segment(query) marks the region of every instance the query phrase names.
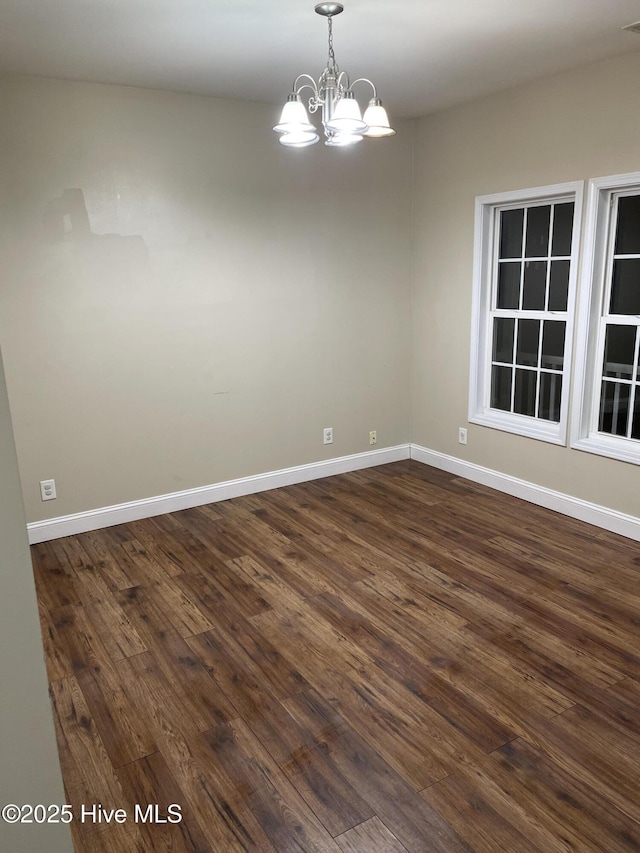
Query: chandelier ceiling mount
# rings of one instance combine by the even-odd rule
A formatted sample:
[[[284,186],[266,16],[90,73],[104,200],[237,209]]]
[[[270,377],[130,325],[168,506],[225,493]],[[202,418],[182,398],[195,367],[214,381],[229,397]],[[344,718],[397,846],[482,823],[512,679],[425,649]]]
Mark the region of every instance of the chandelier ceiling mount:
[[[339,14],[344,11],[344,6],[340,3],[319,3],[315,8],[316,13],[322,16],[331,17]]]

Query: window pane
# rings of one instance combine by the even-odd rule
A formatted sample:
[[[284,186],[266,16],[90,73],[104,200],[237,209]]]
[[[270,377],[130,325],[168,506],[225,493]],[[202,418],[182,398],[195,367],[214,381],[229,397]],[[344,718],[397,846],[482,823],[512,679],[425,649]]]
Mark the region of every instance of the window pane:
[[[511,411],[511,399],[512,377],[513,372],[512,368],[506,367],[500,367],[492,366],[491,408],[507,411]]]
[[[560,409],[562,386],[562,375],[558,374],[552,374],[541,372],[540,389],[540,395],[538,415],[539,418],[555,422],[560,422]]]
[[[618,215],[615,254],[640,254],[640,196],[619,197],[618,206]]]
[[[603,381],[602,386],[599,423],[599,431],[614,435],[626,436],[629,408],[629,395],[631,386],[613,382]]]
[[[539,336],[540,321],[529,319],[523,319],[518,321],[518,334],[516,360],[519,365],[537,366],[538,362]]]
[[[527,213],[527,231],[525,257],[542,257],[548,255],[549,241],[550,214],[551,205],[537,207],[529,207]]]
[[[514,334],[515,320],[512,318],[495,318],[494,323],[493,361],[501,362],[509,364],[513,362],[513,354]]]
[[[521,263],[499,263],[498,282],[497,308],[504,309],[519,309]]]
[[[523,291],[523,303],[522,308],[525,310],[544,310],[545,306],[547,262],[544,261],[525,262],[525,267]]]
[[[530,416],[535,416],[536,385],[538,372],[534,371],[516,369],[514,412]]]
[[[640,314],[640,259],[614,260],[613,280],[612,287],[610,313],[615,314],[631,315]]]
[[[500,258],[518,258],[522,257],[524,211],[523,207],[518,209],[501,211],[500,254]]]
[[[541,367],[558,370],[563,370],[564,360],[565,328],[566,325],[564,321],[545,321],[543,331],[542,354]]]
[[[569,277],[570,269],[570,261],[561,260],[559,261],[552,261],[551,266],[548,309],[551,311],[566,311],[568,302]]]
[[[606,333],[603,376],[625,379],[632,379],[633,363],[635,352],[636,326],[608,325]]]
[[[572,202],[555,205],[552,247],[552,256],[571,256],[572,229],[573,227],[574,204]]]

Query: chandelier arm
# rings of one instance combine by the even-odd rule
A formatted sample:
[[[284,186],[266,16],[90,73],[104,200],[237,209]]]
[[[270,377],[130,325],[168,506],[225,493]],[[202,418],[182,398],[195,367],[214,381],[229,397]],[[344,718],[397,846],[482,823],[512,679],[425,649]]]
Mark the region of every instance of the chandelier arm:
[[[298,76],[295,80],[293,86],[293,91],[296,95],[300,93],[303,89],[307,87],[311,88],[314,92],[316,99],[319,95],[319,90],[316,82],[314,78],[309,74],[303,73]],[[298,85],[300,80],[305,79],[310,80],[310,83],[306,83],[299,87]]]
[[[352,90],[354,86],[358,83],[363,82],[368,83],[372,87],[373,91],[373,97],[376,98],[378,97],[376,87],[370,79],[366,78],[357,78],[348,88]]]
[[[345,89],[347,90],[351,89],[351,85],[349,81],[349,74],[345,71],[341,71],[337,78],[337,86],[340,91]],[[346,79],[346,86],[343,82],[343,78]]]
[[[316,86],[306,83],[297,88],[296,95],[298,95],[305,89],[310,89],[313,93],[312,97],[309,98],[309,110],[311,113],[315,113],[323,103]]]

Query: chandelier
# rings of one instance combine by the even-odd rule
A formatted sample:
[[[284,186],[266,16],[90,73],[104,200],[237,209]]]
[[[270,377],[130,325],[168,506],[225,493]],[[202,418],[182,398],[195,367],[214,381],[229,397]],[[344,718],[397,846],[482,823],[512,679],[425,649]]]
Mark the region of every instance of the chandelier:
[[[326,146],[346,146],[360,142],[364,137],[379,138],[393,135],[396,131],[390,126],[386,111],[378,97],[375,85],[368,78],[359,78],[350,84],[348,73],[340,70],[335,58],[333,43],[333,16],[340,14],[344,8],[341,3],[321,3],[315,6],[316,13],[327,18],[328,28],[328,56],[327,65],[317,81],[309,74],[300,74],[294,82],[291,94],[287,98],[279,122],[273,129],[280,134],[279,142],[288,147],[298,148],[310,146],[318,142],[320,137],[315,125],[311,123],[301,97],[303,89],[310,89],[312,94],[309,100],[309,113],[321,112]],[[356,84],[368,84],[374,91],[363,117],[353,91]]]

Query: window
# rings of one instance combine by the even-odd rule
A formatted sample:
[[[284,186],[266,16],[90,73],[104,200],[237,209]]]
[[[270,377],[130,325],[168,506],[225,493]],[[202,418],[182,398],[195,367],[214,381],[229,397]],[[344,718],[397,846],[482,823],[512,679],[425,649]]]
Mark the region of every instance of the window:
[[[565,184],[521,192],[481,197],[476,200],[476,230],[469,421],[560,444],[566,443],[566,430],[575,279],[582,192],[582,184]]]
[[[640,174],[597,179],[591,182],[581,304],[577,366],[582,384],[578,392],[573,429],[573,447],[640,464]]]

